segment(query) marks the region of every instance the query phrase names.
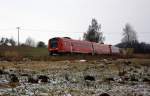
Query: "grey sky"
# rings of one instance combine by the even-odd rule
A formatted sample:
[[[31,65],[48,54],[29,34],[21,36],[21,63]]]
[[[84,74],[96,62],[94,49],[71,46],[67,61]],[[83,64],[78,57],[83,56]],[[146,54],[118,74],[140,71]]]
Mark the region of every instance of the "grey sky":
[[[83,32],[87,31],[87,30],[92,18],[97,18],[98,22],[102,24],[102,30],[106,38],[106,43],[110,44],[114,44],[119,43],[122,37],[122,29],[126,23],[130,23],[137,32],[138,37],[140,41],[144,41],[150,43],[150,26],[149,28],[150,22],[150,0],[0,0],[0,39],[2,36],[13,37],[16,41],[17,37],[17,32],[16,27],[19,26],[21,27],[20,34],[21,40],[23,43],[28,36],[32,37],[37,41],[41,40],[47,42],[48,39],[53,37],[56,36],[68,36],[72,38],[77,39],[82,38]]]

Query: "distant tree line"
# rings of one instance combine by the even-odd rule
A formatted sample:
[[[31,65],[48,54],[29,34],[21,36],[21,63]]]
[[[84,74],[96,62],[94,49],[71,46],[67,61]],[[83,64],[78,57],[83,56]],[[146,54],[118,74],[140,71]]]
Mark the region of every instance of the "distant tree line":
[[[0,41],[0,46],[16,46],[16,43],[13,38],[10,39],[2,37]]]
[[[139,43],[139,42],[132,43],[132,45],[127,44],[129,43],[123,42],[125,43],[120,43],[116,45],[117,47],[121,48],[133,48],[134,49],[134,53],[150,53],[150,44],[148,44],[144,42]],[[128,47],[128,46],[129,46],[130,47]]]
[[[19,46],[21,47],[33,47],[42,48],[46,48],[47,47],[45,43],[42,41],[37,42],[37,45],[34,40],[35,39],[33,39],[30,37],[28,37],[25,42],[26,43],[21,43]],[[13,47],[18,46],[17,44],[17,42],[12,38],[8,39],[10,38],[6,38],[2,37],[0,40],[0,46],[5,46],[3,47],[8,46],[12,46]]]

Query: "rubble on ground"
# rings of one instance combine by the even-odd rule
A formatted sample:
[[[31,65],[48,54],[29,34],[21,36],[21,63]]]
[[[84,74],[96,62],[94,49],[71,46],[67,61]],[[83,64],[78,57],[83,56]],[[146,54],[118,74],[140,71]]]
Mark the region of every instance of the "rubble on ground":
[[[150,96],[150,73],[149,75],[150,66],[146,67],[142,65],[133,65],[131,61],[124,61],[119,61],[119,63],[115,63],[111,60],[112,61],[106,60],[97,60],[99,61],[81,62],[83,61],[77,62],[60,61],[58,62],[38,62],[46,65],[48,66],[40,70],[35,70],[28,68],[24,68],[18,69],[17,65],[13,65],[13,67],[12,68],[8,67],[2,68],[0,70],[0,95],[19,96],[59,96],[112,96]],[[35,67],[33,62],[31,61],[32,62],[27,62],[32,64],[33,68]],[[5,64],[10,62],[4,62]],[[0,63],[3,64],[3,62]],[[51,63],[53,64],[48,64]]]

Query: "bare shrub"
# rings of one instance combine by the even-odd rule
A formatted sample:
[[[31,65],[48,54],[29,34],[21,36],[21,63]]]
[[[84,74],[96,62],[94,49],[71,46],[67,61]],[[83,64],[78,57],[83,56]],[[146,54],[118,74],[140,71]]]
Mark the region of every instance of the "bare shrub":
[[[30,37],[28,37],[25,42],[25,45],[32,47],[35,47],[35,43],[34,39],[33,39]]]

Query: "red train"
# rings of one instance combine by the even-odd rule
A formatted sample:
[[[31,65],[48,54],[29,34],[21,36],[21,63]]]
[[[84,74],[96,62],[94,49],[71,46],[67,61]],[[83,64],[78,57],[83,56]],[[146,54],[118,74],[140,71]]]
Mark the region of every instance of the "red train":
[[[94,55],[95,54],[103,54],[105,55],[118,54],[120,53],[119,48],[114,46],[103,44],[96,43],[87,41],[75,40],[69,38],[65,38],[55,37],[57,38],[53,38],[49,40],[48,45],[48,50],[50,55],[51,55],[59,53],[85,53]]]

